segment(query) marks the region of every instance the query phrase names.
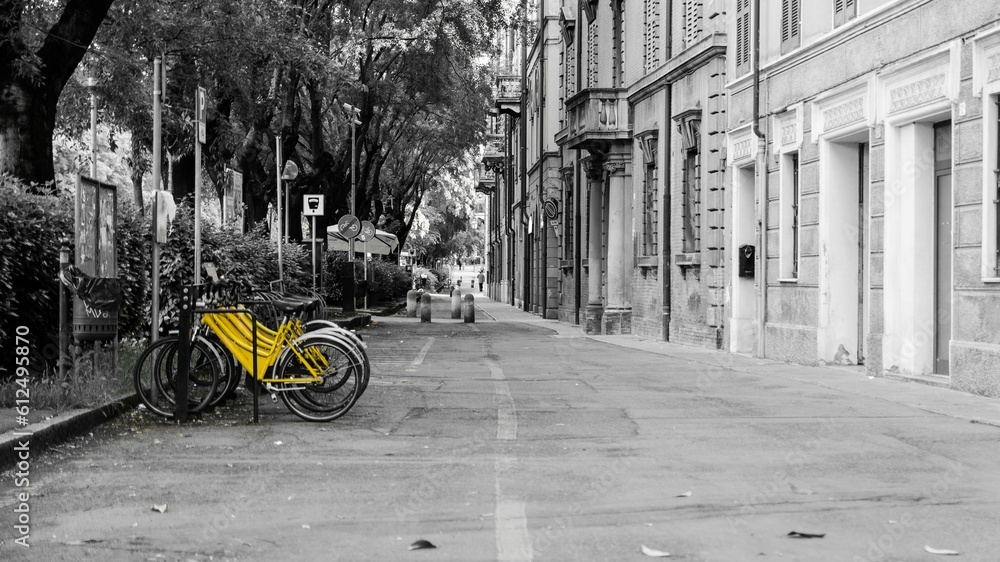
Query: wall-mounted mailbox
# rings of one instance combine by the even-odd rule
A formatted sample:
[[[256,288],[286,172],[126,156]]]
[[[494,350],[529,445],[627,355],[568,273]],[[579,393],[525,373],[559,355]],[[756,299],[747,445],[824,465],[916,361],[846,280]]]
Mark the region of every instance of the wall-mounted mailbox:
[[[738,275],[742,278],[753,278],[755,275],[755,246],[751,245],[741,245],[738,250]]]

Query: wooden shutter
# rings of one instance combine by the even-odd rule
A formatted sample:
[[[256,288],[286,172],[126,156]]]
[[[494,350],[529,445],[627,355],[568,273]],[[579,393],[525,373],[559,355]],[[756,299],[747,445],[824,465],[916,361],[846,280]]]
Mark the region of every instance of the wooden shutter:
[[[856,17],[856,0],[834,0],[834,26],[837,27]]]
[[[799,46],[800,42],[800,23],[801,19],[800,8],[800,0],[782,0],[781,21],[781,53],[783,54]]]
[[[735,58],[737,75],[744,73],[748,70],[751,57],[751,49],[750,38],[751,36],[750,23],[751,12],[749,8],[750,4],[750,0],[737,0],[736,23],[736,51]]]

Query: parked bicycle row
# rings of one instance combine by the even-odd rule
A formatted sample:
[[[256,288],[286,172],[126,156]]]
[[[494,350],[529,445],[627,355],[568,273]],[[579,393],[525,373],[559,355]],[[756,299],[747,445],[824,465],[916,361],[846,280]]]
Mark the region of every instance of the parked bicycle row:
[[[325,318],[325,303],[318,295],[297,295],[272,291],[257,291],[247,295],[236,285],[220,280],[189,288],[195,292],[190,335],[187,340],[187,403],[189,412],[195,413],[233,397],[242,379],[253,393],[266,392],[275,402],[280,398],[290,411],[307,421],[331,421],[346,414],[365,391],[370,375],[370,363],[363,338]],[[179,334],[159,338],[148,347],[136,362],[133,375],[136,392],[147,409],[166,418],[174,418],[177,404],[176,395],[182,379],[182,342]]]

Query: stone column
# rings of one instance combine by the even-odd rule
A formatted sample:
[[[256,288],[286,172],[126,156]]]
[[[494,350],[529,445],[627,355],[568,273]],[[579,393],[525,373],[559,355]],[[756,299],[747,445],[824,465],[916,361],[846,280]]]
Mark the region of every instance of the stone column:
[[[603,197],[604,169],[600,160],[590,160],[585,164],[587,171],[589,208],[588,251],[588,302],[586,308],[586,319],[585,332],[589,334],[598,334],[601,330],[601,321],[603,312],[602,287],[603,251],[602,247]]]
[[[630,203],[630,193],[627,187],[627,166],[624,160],[605,161],[604,168],[609,175],[607,185],[609,192],[607,270],[607,301],[602,320],[603,334],[631,334],[631,308],[626,296],[628,266],[631,256],[627,247],[631,226],[626,219],[626,212]]]

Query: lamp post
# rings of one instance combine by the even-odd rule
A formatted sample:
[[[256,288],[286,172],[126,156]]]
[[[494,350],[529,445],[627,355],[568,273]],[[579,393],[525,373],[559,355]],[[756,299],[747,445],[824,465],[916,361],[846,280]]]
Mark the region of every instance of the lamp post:
[[[356,143],[356,126],[361,124],[359,119],[360,109],[348,103],[342,103],[343,109],[349,114],[351,127],[351,183],[350,214],[355,217],[356,187],[356,168],[357,164]],[[355,307],[354,297],[355,293],[355,273],[354,269],[355,243],[354,237],[350,237],[349,242],[348,257],[351,265],[344,277],[345,289],[344,312],[355,312]]]

